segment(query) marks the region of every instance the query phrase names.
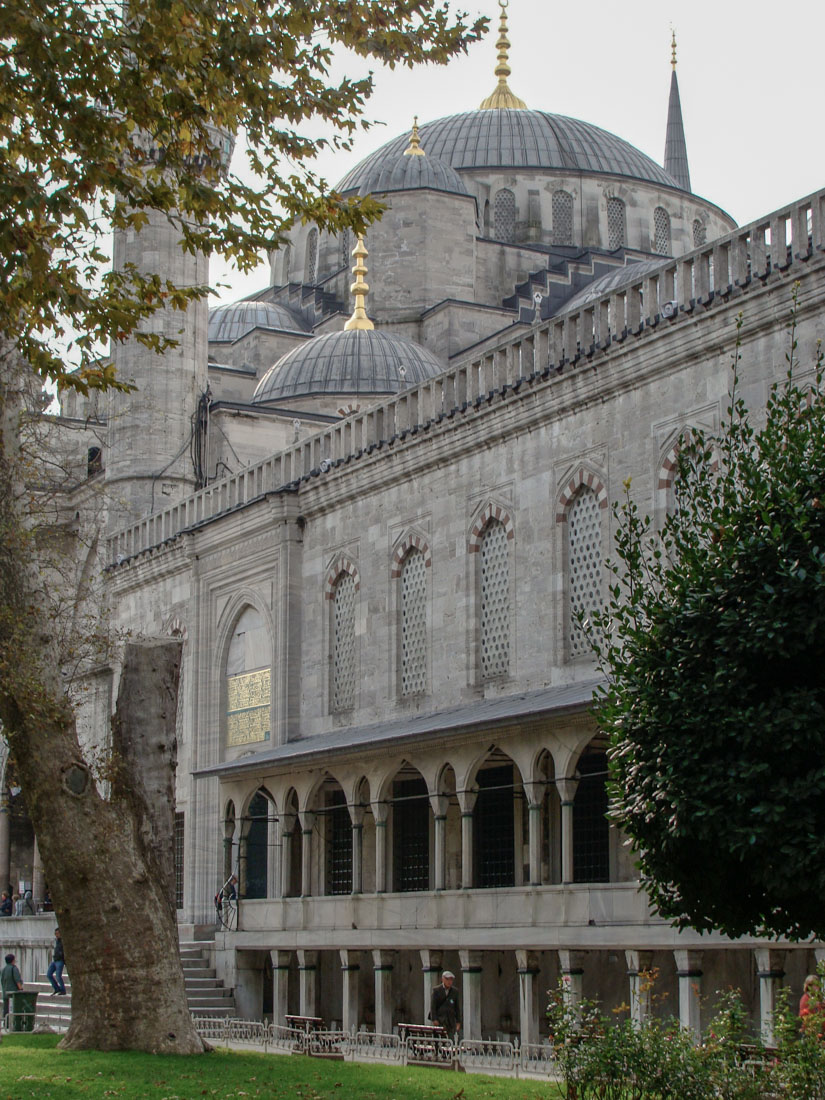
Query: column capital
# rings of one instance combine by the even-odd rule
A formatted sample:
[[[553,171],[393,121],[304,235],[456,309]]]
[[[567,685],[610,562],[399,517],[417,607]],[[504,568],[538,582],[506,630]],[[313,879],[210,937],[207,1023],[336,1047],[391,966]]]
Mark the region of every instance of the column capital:
[[[478,797],[478,789],[469,789],[456,792],[462,816],[471,816]]]
[[[540,968],[538,960],[538,956],[536,952],[522,949],[517,949],[515,952],[517,964],[517,973],[538,973]]]
[[[443,950],[419,949],[423,973],[440,973],[442,968],[443,958]]]
[[[429,793],[429,799],[433,814],[436,819],[446,817],[448,810],[450,796],[438,793]]]
[[[459,950],[459,959],[462,972],[481,972],[483,957],[483,952],[479,950]]]
[[[356,971],[360,970],[360,958],[361,952],[356,950],[344,949],[339,949],[339,955],[341,962],[341,969],[344,971]]]
[[[379,949],[372,949],[373,965],[373,971],[389,971],[393,970],[396,953],[394,950]]]
[[[376,827],[385,827],[387,823],[390,807],[389,803],[381,801],[374,801],[370,803]]]
[[[315,811],[304,810],[306,811],[300,811],[298,815],[302,831],[305,834],[311,833],[314,827],[316,816]]]
[[[530,780],[523,783],[524,790],[528,805],[528,807],[531,811],[540,810],[542,805],[546,788],[546,780]]]
[[[677,977],[701,977],[703,973],[702,966],[704,952],[702,950],[686,949],[675,949],[673,952],[677,973]]]
[[[554,780],[561,801],[563,805],[570,804],[574,802],[579,783],[579,779],[572,777],[565,777]]]
[[[315,950],[309,950],[297,949],[298,970],[310,971],[317,969],[318,957],[318,952]]]
[[[584,952],[565,949],[558,950],[559,962],[559,967],[562,974],[573,975],[581,975],[584,971]]]
[[[270,954],[273,970],[289,970],[293,952],[290,951],[278,950],[271,950]]]
[[[756,948],[754,951],[757,969],[757,977],[762,978],[769,978],[774,979],[783,977],[785,973],[784,966],[787,952],[783,949],[765,948]]]
[[[652,966],[653,952],[649,950],[626,950],[625,954],[627,970],[627,974],[631,976],[649,972]]]

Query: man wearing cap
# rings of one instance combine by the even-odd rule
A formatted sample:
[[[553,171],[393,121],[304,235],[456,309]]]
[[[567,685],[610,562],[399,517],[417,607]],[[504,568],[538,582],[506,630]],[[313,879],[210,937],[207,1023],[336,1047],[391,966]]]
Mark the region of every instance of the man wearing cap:
[[[457,1033],[460,1029],[460,1011],[458,994],[453,987],[454,975],[451,971],[445,970],[442,974],[442,981],[432,990],[429,1018],[433,1023],[441,1025],[448,1036],[452,1041],[456,1041]]]

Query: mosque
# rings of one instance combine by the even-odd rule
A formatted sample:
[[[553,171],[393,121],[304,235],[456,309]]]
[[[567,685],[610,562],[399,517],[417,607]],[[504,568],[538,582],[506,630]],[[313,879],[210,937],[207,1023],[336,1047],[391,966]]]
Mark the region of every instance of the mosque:
[[[726,406],[735,317],[744,312],[743,388],[751,408],[763,406],[770,381],[783,375],[791,284],[799,282],[799,358],[806,363],[824,329],[825,191],[740,229],[720,207],[692,193],[674,57],[663,166],[598,126],[527,106],[510,88],[506,7],[502,6],[494,89],[477,109],[417,123],[347,171],[337,190],[380,198],[387,210],[363,239],[297,224],[272,259],[269,286],[231,305],[190,307],[176,348],[159,358],[135,343],[114,350],[118,373],[138,386],[97,406],[74,394],[63,399],[62,422],[75,440],[80,494],[105,492],[104,585],[115,630],[183,638],[176,818],[177,900],[181,927],[214,926],[214,894],[233,873],[239,880],[238,920],[215,934],[215,964],[243,1016],[281,1020],[290,1012],[387,1035],[402,1021],[424,1022],[435,975],[446,966],[457,974],[467,1036],[542,1041],[546,992],[564,976],[570,994],[672,1015],[698,1032],[723,987],[738,985],[767,1037],[776,990],[785,981],[798,993],[819,947],[677,931],[650,911],[624,838],[607,819],[605,742],[589,709],[598,674],[579,618],[602,601],[614,522],[610,510],[628,476],[642,508],[660,522],[671,505],[678,440],[693,426],[717,428]],[[144,230],[118,234],[114,258],[186,282],[207,281],[204,258],[182,255],[167,224],[152,220]],[[79,721],[87,736],[103,736],[116,692],[116,661],[89,670]],[[651,1005],[642,975],[653,968],[666,1001]],[[177,314],[156,318],[174,336],[182,324]],[[0,879],[10,855],[0,824]]]

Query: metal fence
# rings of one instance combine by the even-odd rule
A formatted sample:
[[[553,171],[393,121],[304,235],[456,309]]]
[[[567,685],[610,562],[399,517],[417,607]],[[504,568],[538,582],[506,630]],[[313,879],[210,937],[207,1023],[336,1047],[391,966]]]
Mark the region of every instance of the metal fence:
[[[549,1078],[558,1076],[550,1044],[521,1044],[517,1041],[475,1040],[463,1039],[456,1044],[446,1037],[401,1036],[363,1031],[322,1030],[308,1031],[257,1021],[196,1015],[192,1017],[201,1036],[211,1042],[234,1047],[249,1046],[259,1050],[363,1062],[380,1062],[407,1065],[433,1065],[449,1068],[459,1067],[468,1072]]]

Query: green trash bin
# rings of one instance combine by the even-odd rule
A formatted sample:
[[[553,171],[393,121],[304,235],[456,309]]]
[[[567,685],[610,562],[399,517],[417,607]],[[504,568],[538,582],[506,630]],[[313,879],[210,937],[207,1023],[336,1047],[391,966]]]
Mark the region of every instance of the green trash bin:
[[[17,991],[11,994],[10,1003],[9,1030],[13,1032],[31,1032],[34,1028],[37,997],[37,992]]]

